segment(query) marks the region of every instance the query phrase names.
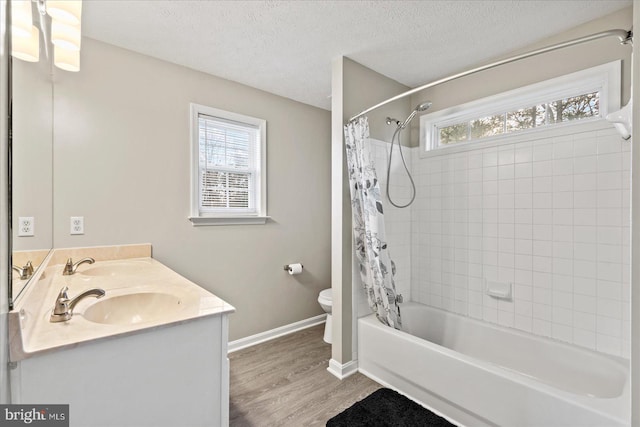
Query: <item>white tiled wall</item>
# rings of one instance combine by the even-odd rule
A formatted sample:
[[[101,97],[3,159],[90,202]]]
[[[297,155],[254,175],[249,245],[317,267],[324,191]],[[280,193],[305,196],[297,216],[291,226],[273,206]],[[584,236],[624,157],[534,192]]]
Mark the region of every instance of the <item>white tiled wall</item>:
[[[407,213],[387,210],[389,239],[393,256],[399,266],[409,262],[400,257],[411,256],[411,296],[413,300],[486,321],[557,339],[614,355],[629,356],[629,311],[630,143],[622,140],[616,131],[604,122],[592,123],[557,130],[528,140],[505,140],[498,146],[421,159],[417,148],[413,154],[413,168],[419,195],[411,209],[411,230],[406,230]],[[512,301],[498,300],[485,294],[485,280],[513,283],[514,296]],[[407,286],[404,276],[400,282],[403,289]],[[405,246],[410,241],[410,252]]]

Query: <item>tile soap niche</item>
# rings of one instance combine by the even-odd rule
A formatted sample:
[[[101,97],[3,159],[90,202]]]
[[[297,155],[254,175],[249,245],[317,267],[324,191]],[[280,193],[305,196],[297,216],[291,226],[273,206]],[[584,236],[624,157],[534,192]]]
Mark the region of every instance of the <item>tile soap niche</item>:
[[[512,283],[508,283],[492,281],[486,280],[486,294],[490,296],[498,299],[507,300],[512,300]]]

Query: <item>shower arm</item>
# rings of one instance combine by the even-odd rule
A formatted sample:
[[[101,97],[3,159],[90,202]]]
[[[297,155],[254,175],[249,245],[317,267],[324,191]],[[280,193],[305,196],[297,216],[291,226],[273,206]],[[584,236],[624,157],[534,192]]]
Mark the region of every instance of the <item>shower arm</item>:
[[[369,108],[350,118],[349,122],[353,121],[365,115],[370,112],[390,103],[426,89],[463,77],[493,68],[513,62],[557,50],[577,45],[599,39],[613,36],[618,38],[621,44],[630,44],[633,40],[633,34],[632,30],[614,29],[589,35],[579,38],[556,44],[514,56],[485,65],[459,73],[428,83],[400,94],[388,99]]]

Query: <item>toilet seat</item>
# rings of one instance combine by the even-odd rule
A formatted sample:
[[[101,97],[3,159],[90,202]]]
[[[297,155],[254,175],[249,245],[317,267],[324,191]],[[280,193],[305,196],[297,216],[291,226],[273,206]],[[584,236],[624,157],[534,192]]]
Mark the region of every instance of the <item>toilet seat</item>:
[[[327,343],[331,344],[332,340],[332,314],[331,316],[332,308],[332,289],[331,288],[320,291],[318,298],[318,302],[326,313],[326,320],[323,340]]]
[[[332,289],[326,289],[321,291],[318,298],[318,303],[330,306],[332,305]]]

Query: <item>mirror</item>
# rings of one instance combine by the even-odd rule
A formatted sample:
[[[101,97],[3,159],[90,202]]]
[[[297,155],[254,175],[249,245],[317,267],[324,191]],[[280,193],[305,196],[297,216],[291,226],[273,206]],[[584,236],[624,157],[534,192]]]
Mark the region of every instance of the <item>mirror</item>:
[[[12,271],[9,301],[14,302],[30,279],[29,268],[25,268],[29,260],[35,271],[53,246],[52,220],[53,216],[52,156],[53,142],[53,90],[51,64],[43,52],[39,62],[34,63],[12,58],[11,65],[11,95],[12,117],[11,125],[12,139],[11,153],[12,167],[12,265],[16,267]]]

